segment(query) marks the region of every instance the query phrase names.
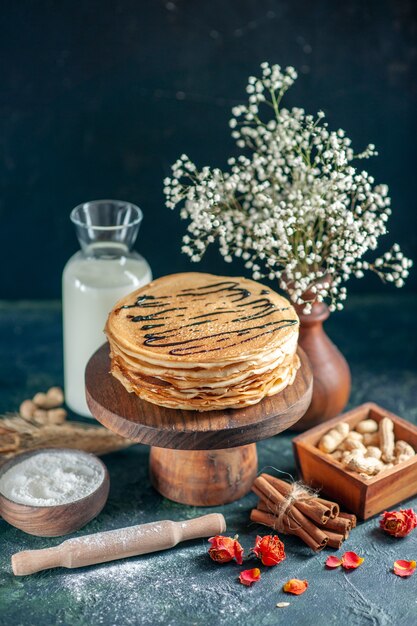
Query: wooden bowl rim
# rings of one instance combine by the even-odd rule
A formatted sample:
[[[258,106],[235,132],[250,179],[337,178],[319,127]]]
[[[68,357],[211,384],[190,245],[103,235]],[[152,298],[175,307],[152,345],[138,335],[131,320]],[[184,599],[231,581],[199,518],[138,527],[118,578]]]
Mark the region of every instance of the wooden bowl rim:
[[[34,456],[43,452],[71,452],[88,456],[92,458],[101,465],[104,471],[103,479],[95,490],[83,497],[73,501],[56,505],[52,505],[46,506],[25,504],[12,500],[6,496],[0,491],[0,503],[2,499],[16,507],[18,507],[24,512],[30,513],[30,511],[49,511],[53,510],[58,512],[74,505],[78,505],[84,501],[88,500],[97,494],[106,482],[110,487],[110,477],[106,466],[100,458],[92,453],[72,448],[40,448],[38,449],[24,452],[14,456],[3,464],[0,468],[0,478],[9,469],[14,465],[16,460],[21,460],[28,457]]]

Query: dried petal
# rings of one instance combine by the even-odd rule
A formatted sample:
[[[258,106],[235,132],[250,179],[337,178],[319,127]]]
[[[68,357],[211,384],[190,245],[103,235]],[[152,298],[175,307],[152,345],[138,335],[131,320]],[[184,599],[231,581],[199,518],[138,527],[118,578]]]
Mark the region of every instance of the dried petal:
[[[402,577],[407,577],[412,575],[416,569],[416,561],[398,560],[394,562],[394,566],[393,570],[396,575]]]
[[[249,586],[261,579],[261,573],[259,569],[257,568],[252,568],[254,569],[250,569],[242,571],[239,576],[239,582],[244,585]]]
[[[326,559],[325,565],[329,568],[336,568],[342,565],[342,560],[336,556],[330,556]]]
[[[363,562],[364,558],[358,556],[355,552],[351,551],[347,551],[342,557],[342,566],[346,569],[355,569],[360,566]]]
[[[411,509],[401,509],[398,511],[386,511],[381,515],[380,524],[380,528],[389,534],[395,537],[406,537],[411,531],[417,527],[417,514]]]
[[[267,535],[263,537],[257,536],[255,546],[252,551],[257,557],[261,559],[262,564],[266,566],[275,566],[286,558],[284,549],[284,545],[277,535]]]
[[[293,579],[288,580],[283,586],[283,591],[289,593],[296,595],[300,595],[305,592],[308,587],[308,583],[307,580]]]
[[[235,559],[238,564],[241,565],[243,561],[243,548],[237,540],[233,538],[218,535],[208,540],[211,545],[208,551],[211,558],[218,563],[224,563],[229,562]]]

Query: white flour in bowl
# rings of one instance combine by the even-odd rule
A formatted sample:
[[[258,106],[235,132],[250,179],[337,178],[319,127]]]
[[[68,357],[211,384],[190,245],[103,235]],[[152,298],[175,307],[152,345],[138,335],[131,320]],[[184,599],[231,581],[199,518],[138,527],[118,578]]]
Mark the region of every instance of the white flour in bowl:
[[[48,450],[34,454],[15,464],[0,477],[0,493],[14,502],[31,506],[54,506],[73,502],[89,495],[99,487],[104,478],[104,470],[101,464],[92,457],[73,451]]]

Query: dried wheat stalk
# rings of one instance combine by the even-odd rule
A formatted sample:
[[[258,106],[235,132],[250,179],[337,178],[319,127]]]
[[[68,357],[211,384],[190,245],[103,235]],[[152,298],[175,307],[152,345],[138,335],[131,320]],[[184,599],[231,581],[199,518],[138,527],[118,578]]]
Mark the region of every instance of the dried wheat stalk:
[[[66,421],[62,424],[56,425],[38,425],[24,419],[17,413],[11,413],[0,417],[0,465],[8,459],[20,453],[41,448],[55,448],[62,447],[82,450],[96,454],[102,455],[129,447],[135,442],[117,435],[102,427],[90,425],[74,421]]]

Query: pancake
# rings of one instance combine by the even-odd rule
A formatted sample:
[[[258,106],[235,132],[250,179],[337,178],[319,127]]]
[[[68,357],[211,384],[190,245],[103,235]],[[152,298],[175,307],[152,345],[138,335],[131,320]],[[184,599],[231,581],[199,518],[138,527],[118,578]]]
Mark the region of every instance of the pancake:
[[[111,373],[130,391],[150,402],[168,407],[195,410],[210,410],[241,407],[258,402],[264,397],[278,392],[293,382],[299,365],[296,353],[299,325],[299,321],[293,308],[287,300],[259,283],[243,278],[222,277],[200,273],[185,273],[166,276],[156,280],[119,301],[110,313],[105,330],[111,347]]]

